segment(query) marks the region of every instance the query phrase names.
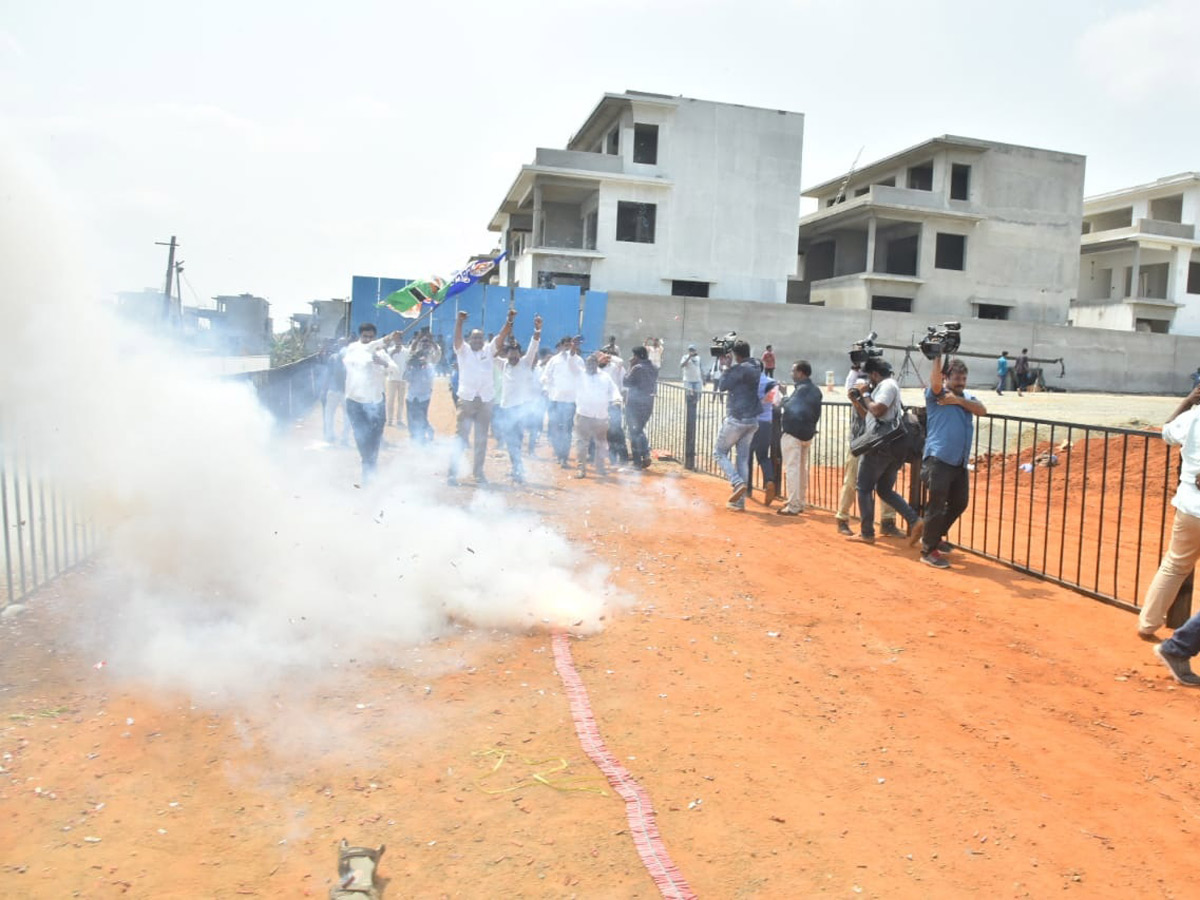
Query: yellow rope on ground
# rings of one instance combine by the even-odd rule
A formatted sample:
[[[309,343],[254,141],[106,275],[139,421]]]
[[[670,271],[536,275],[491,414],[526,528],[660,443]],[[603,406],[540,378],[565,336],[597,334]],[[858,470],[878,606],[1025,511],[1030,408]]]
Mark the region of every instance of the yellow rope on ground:
[[[476,780],[476,787],[483,792],[489,794],[501,794],[540,784],[564,792],[587,792],[608,796],[607,792],[602,788],[587,784],[599,780],[598,776],[574,776],[552,780],[548,776],[565,771],[569,765],[565,758],[533,759],[515,756],[508,751],[498,748],[491,748],[487,750],[476,751],[471,755],[482,760],[494,756],[495,761],[489,772]],[[538,769],[513,785],[496,789],[485,787],[483,783],[497,773],[511,757],[521,761],[524,765]],[[541,768],[550,764],[554,764],[547,768]]]

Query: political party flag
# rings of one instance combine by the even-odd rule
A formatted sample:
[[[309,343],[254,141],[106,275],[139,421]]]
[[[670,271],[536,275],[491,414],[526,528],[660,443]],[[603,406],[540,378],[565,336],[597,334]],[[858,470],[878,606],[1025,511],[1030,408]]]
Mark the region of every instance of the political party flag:
[[[387,307],[407,318],[418,318],[423,312],[435,307],[446,298],[446,282],[439,278],[433,278],[427,281],[415,281],[381,299],[377,305]]]
[[[472,263],[457,273],[451,278],[445,294],[445,300],[463,291],[492,272],[506,255],[507,250],[490,260],[480,260]]]

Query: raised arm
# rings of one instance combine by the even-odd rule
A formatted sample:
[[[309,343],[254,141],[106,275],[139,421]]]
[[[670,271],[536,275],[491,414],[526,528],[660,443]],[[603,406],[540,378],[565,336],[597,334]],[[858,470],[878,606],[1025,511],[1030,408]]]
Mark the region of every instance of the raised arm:
[[[455,328],[453,338],[453,349],[457,352],[463,347],[463,326],[469,314],[464,310],[459,310],[456,317]]]
[[[532,367],[536,361],[540,347],[540,340],[542,321],[540,315],[535,315],[534,320],[534,331],[529,346],[522,361]]]
[[[516,310],[515,307],[508,310],[505,323],[501,330],[493,340],[493,350],[498,352],[500,348],[504,347],[512,331],[512,326],[516,316]]]

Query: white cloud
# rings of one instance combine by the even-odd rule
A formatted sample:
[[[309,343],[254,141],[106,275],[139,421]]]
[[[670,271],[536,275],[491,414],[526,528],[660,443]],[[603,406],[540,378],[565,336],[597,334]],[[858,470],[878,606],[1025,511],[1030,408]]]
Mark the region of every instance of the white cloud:
[[[6,57],[11,58],[22,58],[26,55],[24,49],[18,40],[11,34],[5,31],[0,30],[0,60]]]
[[[1146,100],[1162,94],[1192,93],[1200,88],[1200,66],[1196,65],[1197,36],[1200,32],[1200,5],[1193,0],[1162,0],[1131,11],[1118,13],[1091,26],[1083,33],[1076,47],[1076,56],[1085,73],[1093,77],[1115,99],[1126,102]]]

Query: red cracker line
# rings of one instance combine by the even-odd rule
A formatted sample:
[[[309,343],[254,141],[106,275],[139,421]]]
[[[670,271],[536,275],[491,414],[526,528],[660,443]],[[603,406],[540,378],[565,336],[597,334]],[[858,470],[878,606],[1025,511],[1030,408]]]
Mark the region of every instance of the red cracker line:
[[[618,762],[605,745],[596,724],[585,687],[573,664],[568,635],[564,632],[555,632],[552,637],[552,647],[558,673],[564,685],[575,727],[583,749],[606,777],[616,793],[625,801],[627,818],[637,853],[663,896],[675,900],[696,900],[696,895],[690,888],[677,867],[671,860],[657,827],[654,810],[649,796],[627,769]]]

